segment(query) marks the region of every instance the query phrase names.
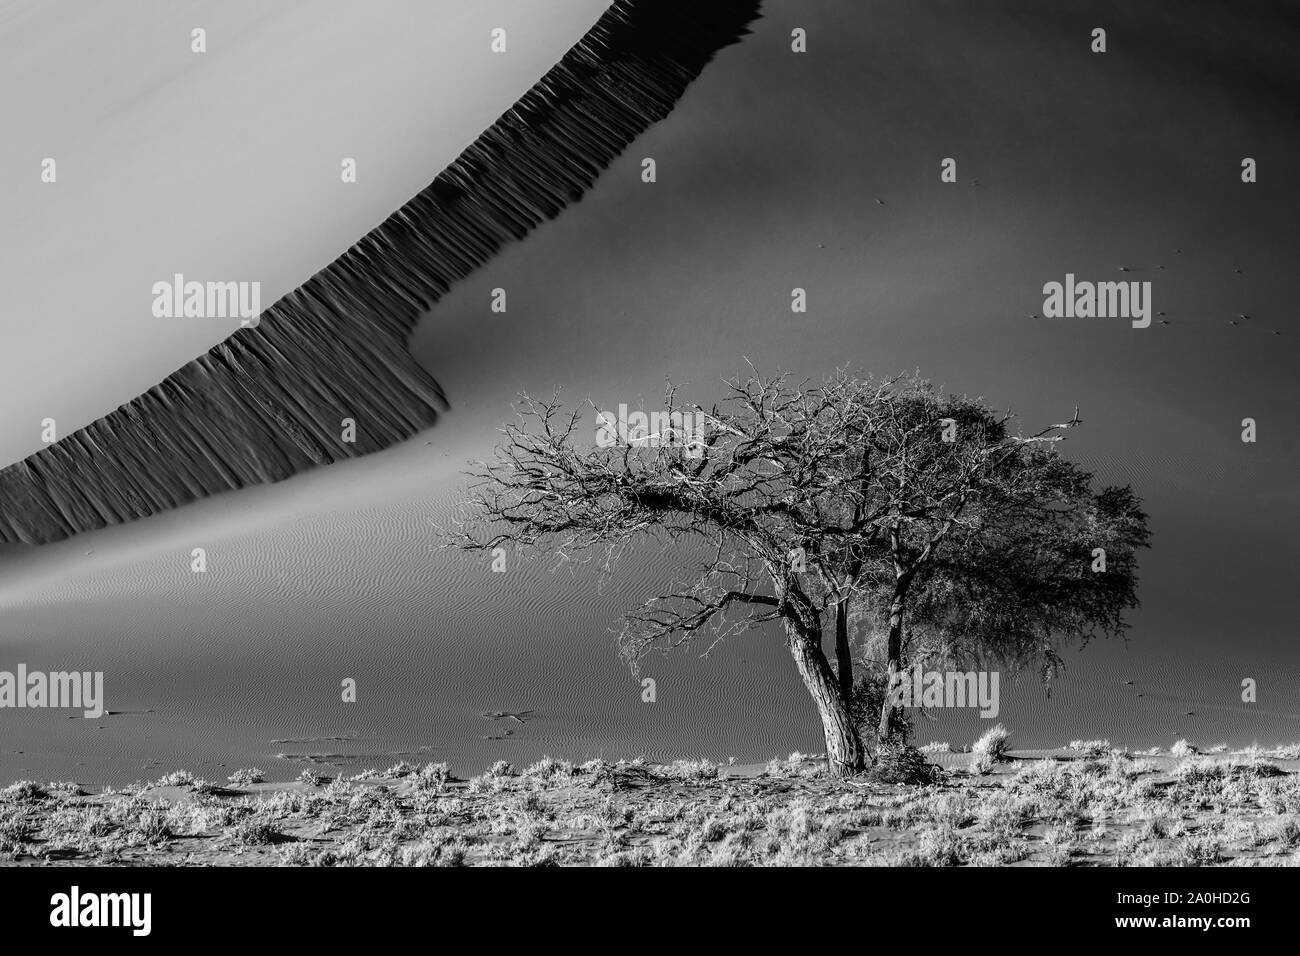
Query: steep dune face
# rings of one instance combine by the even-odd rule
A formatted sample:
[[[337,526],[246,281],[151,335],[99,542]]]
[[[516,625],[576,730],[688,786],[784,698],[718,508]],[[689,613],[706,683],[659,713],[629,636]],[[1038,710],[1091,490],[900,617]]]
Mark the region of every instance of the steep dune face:
[[[6,291],[0,364],[0,468],[22,460],[52,441],[42,422],[51,417],[60,439],[138,396],[233,334],[246,319],[302,284],[415,195],[543,77],[607,10],[612,0],[572,0],[543,6],[514,0],[318,0],[135,0],[127,6],[46,4],[35,0],[7,0],[0,9],[0,109],[6,132],[0,139],[0,282]],[[238,316],[159,314],[151,287],[178,274],[207,284],[239,279],[241,288],[258,283],[258,300]],[[206,52],[193,51],[192,29],[206,28]],[[508,31],[508,50],[495,44],[496,29]]]
[[[221,491],[279,480],[308,468],[375,451],[410,437],[435,422],[444,399],[436,381],[407,353],[406,342],[416,322],[451,286],[488,260],[508,241],[520,238],[582,196],[606,165],[646,128],[664,117],[718,49],[740,38],[757,12],[758,0],[713,2],[702,12],[681,1],[617,0],[576,46],[432,183],[325,269],[268,308],[253,327],[242,329],[129,404],[0,473],[0,542],[36,544],[153,514]]]

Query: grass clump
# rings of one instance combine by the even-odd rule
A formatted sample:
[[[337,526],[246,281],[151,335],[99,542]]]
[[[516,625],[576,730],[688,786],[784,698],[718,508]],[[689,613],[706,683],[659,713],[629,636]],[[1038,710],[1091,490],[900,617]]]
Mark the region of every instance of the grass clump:
[[[982,735],[972,746],[971,751],[975,758],[993,764],[1005,761],[1007,757],[1009,733],[1000,722]]]
[[[1111,752],[1110,740],[1104,739],[1086,741],[1082,740],[1074,740],[1067,747],[1088,757],[1101,757]]]

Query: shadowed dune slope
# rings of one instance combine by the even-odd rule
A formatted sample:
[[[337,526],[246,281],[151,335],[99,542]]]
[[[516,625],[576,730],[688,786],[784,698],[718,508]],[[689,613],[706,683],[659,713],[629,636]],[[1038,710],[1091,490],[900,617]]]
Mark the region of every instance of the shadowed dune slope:
[[[146,516],[225,490],[284,479],[304,469],[388,447],[433,424],[445,399],[438,384],[407,352],[407,339],[420,316],[456,282],[583,194],[604,167],[647,127],[663,118],[716,52],[744,35],[757,14],[758,0],[719,0],[700,9],[681,0],[617,0],[587,34],[534,87],[421,192],[326,268],[264,311],[257,326],[243,329],[108,416],[0,472],[0,542],[36,544]],[[355,443],[341,441],[343,418],[357,421]]]

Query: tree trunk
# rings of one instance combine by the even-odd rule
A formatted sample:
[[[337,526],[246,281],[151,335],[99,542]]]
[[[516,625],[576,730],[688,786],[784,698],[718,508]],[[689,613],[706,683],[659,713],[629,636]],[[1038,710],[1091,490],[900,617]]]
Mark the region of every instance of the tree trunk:
[[[896,690],[902,673],[902,662],[901,658],[903,623],[903,597],[897,594],[891,604],[887,649],[887,682],[878,729],[878,739],[882,744],[892,740],[899,729],[898,715],[899,710]]]
[[[849,715],[846,698],[842,694],[828,661],[816,639],[802,634],[794,625],[787,623],[788,644],[801,677],[814,701],[822,720],[830,774],[836,778],[860,773],[865,767],[865,751],[858,733]]]
[[[835,650],[837,662],[837,673],[840,692],[846,704],[852,699],[853,687],[853,670],[848,629],[848,600],[842,600],[836,605],[835,622]]]

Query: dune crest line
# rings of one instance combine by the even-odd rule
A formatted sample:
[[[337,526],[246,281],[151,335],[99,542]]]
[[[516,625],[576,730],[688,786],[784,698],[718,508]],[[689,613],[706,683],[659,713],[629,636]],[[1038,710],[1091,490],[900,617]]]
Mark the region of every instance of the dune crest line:
[[[589,31],[523,96],[423,190],[316,275],[263,311],[256,327],[241,329],[131,402],[0,472],[0,543],[40,544],[94,529],[138,519],[231,489],[281,480],[309,468],[373,452],[409,438],[433,423],[448,404],[438,383],[411,357],[406,344],[417,321],[452,285],[489,260],[498,250],[576,201],[635,137],[665,116],[717,51],[745,36],[761,0],[714,0],[704,5],[681,0],[616,0]],[[357,421],[355,443],[339,440],[344,417]]]

